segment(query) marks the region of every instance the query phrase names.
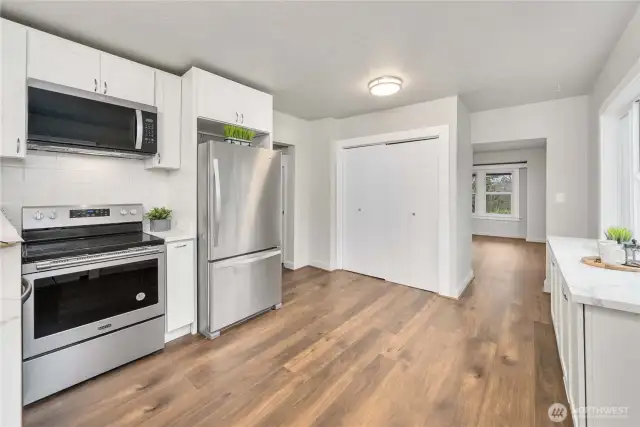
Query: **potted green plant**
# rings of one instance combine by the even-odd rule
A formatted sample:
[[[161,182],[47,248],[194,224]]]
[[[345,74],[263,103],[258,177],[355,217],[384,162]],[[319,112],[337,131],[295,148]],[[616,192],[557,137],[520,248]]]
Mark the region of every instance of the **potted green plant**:
[[[607,239],[615,241],[619,244],[625,243],[630,241],[632,237],[632,232],[626,228],[622,227],[610,227],[606,230],[605,235]]]
[[[171,220],[172,210],[165,207],[154,207],[145,214],[145,217],[150,220],[150,230],[153,232],[169,231],[171,227]]]

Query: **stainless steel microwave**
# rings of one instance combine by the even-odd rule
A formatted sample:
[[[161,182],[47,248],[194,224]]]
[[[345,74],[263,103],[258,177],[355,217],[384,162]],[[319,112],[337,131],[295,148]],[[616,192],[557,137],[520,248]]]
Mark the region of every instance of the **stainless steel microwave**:
[[[28,87],[28,149],[49,151],[68,152],[134,158],[145,158],[153,156],[157,153],[157,107],[132,102],[96,93],[84,91],[39,81],[30,81]]]

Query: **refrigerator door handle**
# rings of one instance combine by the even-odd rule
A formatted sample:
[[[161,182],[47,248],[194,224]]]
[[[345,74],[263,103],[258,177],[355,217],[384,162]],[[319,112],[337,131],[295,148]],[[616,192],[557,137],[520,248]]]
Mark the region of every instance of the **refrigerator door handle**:
[[[218,240],[220,224],[221,208],[221,203],[220,176],[219,172],[218,159],[214,158],[213,161],[213,165],[215,188],[215,227],[214,246],[218,246]]]
[[[213,263],[213,267],[214,269],[231,267],[236,266],[247,264],[267,259],[281,254],[281,248],[276,248],[268,251],[239,257],[232,259],[225,260]]]

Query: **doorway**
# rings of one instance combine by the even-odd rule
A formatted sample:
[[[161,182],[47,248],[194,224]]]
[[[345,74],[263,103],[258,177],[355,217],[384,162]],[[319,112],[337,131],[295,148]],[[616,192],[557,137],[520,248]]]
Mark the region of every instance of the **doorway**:
[[[294,231],[293,224],[294,191],[293,193],[294,179],[294,166],[295,150],[293,146],[280,143],[273,143],[273,149],[282,153],[281,193],[282,222],[281,229],[281,237],[282,263],[285,268],[293,269],[293,259],[294,241],[293,235]]]

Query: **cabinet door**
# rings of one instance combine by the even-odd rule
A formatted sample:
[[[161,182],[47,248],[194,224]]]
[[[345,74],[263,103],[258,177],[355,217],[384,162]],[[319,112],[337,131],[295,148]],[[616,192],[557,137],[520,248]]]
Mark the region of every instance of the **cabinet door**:
[[[172,331],[194,322],[195,286],[195,259],[194,242],[191,240],[169,243],[168,242],[166,254],[167,259],[166,286],[167,290],[166,307],[166,315],[167,331]]]
[[[384,278],[387,274],[386,270],[388,245],[386,239],[387,227],[386,220],[385,161],[385,145],[349,149],[344,151],[343,170],[343,269],[376,277]]]
[[[112,55],[105,53],[101,53],[100,61],[101,93],[118,98],[149,105],[155,105],[155,70],[149,67]]]
[[[179,169],[180,165],[181,139],[181,78],[161,71],[156,71],[156,92],[155,97],[158,110],[158,151],[157,155],[147,161],[146,168],[168,169]]]
[[[273,109],[272,96],[251,88],[237,84],[237,86],[234,90],[234,96],[240,101],[238,105],[240,116],[239,124],[244,127],[264,131],[271,134],[273,126]]]
[[[28,77],[88,91],[98,91],[100,83],[100,51],[48,34],[34,30],[28,30],[28,36],[27,71]]]
[[[237,94],[237,88],[239,84],[232,81],[210,73],[198,69],[195,74],[196,78],[197,106],[197,116],[216,121],[235,124],[239,124],[240,120],[240,109],[238,108],[241,102]]]
[[[27,104],[26,95],[27,33],[25,27],[3,19],[2,24],[2,85],[1,94],[3,107],[1,111],[2,125],[2,130],[0,150],[0,157],[24,158],[26,151],[26,108]]]

